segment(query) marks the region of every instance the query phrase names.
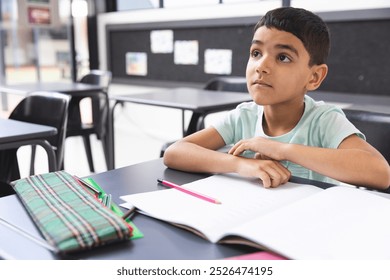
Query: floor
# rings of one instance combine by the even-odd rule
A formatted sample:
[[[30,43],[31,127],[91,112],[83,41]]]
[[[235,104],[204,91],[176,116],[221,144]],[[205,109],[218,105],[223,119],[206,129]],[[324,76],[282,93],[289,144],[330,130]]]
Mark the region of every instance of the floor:
[[[160,149],[164,143],[179,139],[182,135],[182,126],[181,111],[176,109],[172,109],[128,103],[123,106],[117,106],[115,110],[114,122],[115,140],[115,164],[117,168],[141,162],[158,158],[160,153]],[[87,176],[91,173],[89,169],[83,144],[81,137],[66,138],[65,147],[65,158],[64,169],[69,173],[80,176]],[[103,153],[101,142],[94,137],[91,138],[95,168],[96,173],[107,171]],[[145,92],[152,90],[154,88],[141,86],[134,86],[119,84],[111,84],[109,90],[109,95],[122,94],[133,94]],[[28,176],[31,149],[28,147],[21,147],[18,152],[18,158],[22,177]],[[47,164],[47,158],[43,149],[38,149],[35,167],[37,173],[44,173],[48,171]],[[12,95],[8,95],[9,110],[0,112],[0,117],[7,117],[11,109],[21,100],[22,96]],[[90,108],[87,102],[83,104],[84,120],[89,121]],[[206,126],[215,119],[220,117],[223,113],[217,113],[206,118]],[[188,123],[191,112],[186,112],[185,116],[186,124]]]

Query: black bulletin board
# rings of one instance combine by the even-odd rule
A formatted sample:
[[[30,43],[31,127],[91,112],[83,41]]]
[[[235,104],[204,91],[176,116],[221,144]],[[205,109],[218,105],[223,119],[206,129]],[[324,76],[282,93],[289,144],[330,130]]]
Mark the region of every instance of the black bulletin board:
[[[195,83],[202,83],[217,75],[207,74],[204,71],[204,53],[206,49],[229,49],[233,50],[232,63],[232,75],[237,76],[241,76],[245,75],[245,68],[249,53],[250,42],[252,38],[253,31],[253,27],[258,18],[253,19],[245,19],[246,23],[238,22],[235,26],[229,25],[205,26],[205,22],[198,26],[193,22],[194,26],[185,25],[177,26],[173,26],[165,23],[164,26],[158,25],[152,28],[144,28],[141,26],[130,26],[119,28],[116,26],[107,32],[109,36],[108,57],[109,68],[112,72],[114,78],[129,79],[159,80],[162,81],[183,81]],[[199,63],[196,65],[178,65],[174,63],[174,53],[162,54],[151,53],[150,30],[172,29],[174,32],[174,40],[197,40],[199,43]],[[130,76],[126,74],[125,62],[125,56],[127,52],[146,52],[148,57],[148,72],[147,76]]]
[[[224,49],[233,49],[232,76],[245,76],[245,69],[254,26],[260,17],[241,18],[212,20],[118,25],[107,26],[107,53],[108,69],[112,71],[114,81],[126,82],[131,83],[135,81],[187,82],[203,84],[215,76],[204,72],[204,51],[209,48]],[[318,14],[328,23],[331,34],[331,53],[328,61],[329,71],[327,78],[320,89],[328,91],[381,95],[390,95],[390,9],[377,9],[379,10],[338,12]],[[199,40],[199,63],[195,65],[174,65],[173,53],[165,54],[153,54],[150,49],[150,30],[169,29],[174,30],[174,40]],[[125,52],[146,52],[148,56],[148,76],[131,76],[126,74],[125,63]]]
[[[333,22],[328,23],[331,33],[332,42],[331,47],[331,54],[328,61],[329,71],[328,75],[321,88],[326,90],[381,95],[390,95],[390,55],[385,54],[390,51],[390,19],[385,20],[363,21]]]

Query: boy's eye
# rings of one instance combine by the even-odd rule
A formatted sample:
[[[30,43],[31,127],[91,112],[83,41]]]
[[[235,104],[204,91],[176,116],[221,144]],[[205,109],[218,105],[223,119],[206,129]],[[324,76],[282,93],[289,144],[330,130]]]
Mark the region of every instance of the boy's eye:
[[[251,51],[250,55],[252,56],[250,57],[257,57],[261,55],[262,54],[258,51],[256,50],[252,50],[254,51]]]
[[[291,60],[288,56],[284,55],[279,55],[279,60],[282,62],[286,62],[284,63],[288,62],[291,62]]]

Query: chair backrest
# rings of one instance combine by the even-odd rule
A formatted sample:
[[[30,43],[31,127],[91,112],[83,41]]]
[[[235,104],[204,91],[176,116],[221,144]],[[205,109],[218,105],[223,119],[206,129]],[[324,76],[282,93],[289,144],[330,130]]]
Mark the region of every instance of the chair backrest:
[[[239,92],[248,93],[247,85],[245,77],[231,76],[219,76],[221,77],[217,77],[213,78],[207,82],[204,88],[205,89],[209,90],[222,91],[226,91]]]
[[[100,70],[94,69],[80,79],[80,82],[83,83],[95,85],[99,85],[103,87],[105,92],[107,93],[108,91],[109,86],[111,82],[112,77],[112,73],[109,71]]]
[[[367,142],[377,149],[386,159],[390,164],[390,114],[388,114],[358,110],[347,109],[343,109],[344,113],[345,113],[347,118],[366,136]]]
[[[94,126],[97,133],[100,138],[105,134],[106,125],[107,125],[109,107],[108,90],[112,78],[112,74],[110,71],[98,70],[96,69],[91,71],[80,79],[80,82],[94,85],[98,85],[103,87],[103,92],[97,92],[95,97],[91,97],[92,105],[92,117]]]
[[[18,104],[10,114],[9,119],[19,120],[26,122],[44,125],[55,127],[57,130],[57,134],[46,139],[52,146],[56,148],[57,162],[58,163],[62,162],[67,121],[68,117],[68,109],[70,97],[69,95],[63,94],[56,92],[46,92],[40,91],[38,92],[31,92]]]

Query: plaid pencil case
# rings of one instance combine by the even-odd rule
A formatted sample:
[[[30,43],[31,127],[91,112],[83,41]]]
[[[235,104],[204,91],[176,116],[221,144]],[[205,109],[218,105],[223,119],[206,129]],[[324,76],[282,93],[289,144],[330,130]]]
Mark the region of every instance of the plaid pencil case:
[[[110,243],[125,240],[129,240],[132,235],[132,227],[112,211],[101,203],[94,194],[89,191],[77,180],[71,175],[64,171],[59,171],[38,175],[32,176],[15,181],[12,184],[14,189],[37,226],[48,243],[57,248],[59,252],[67,253],[89,249]]]

